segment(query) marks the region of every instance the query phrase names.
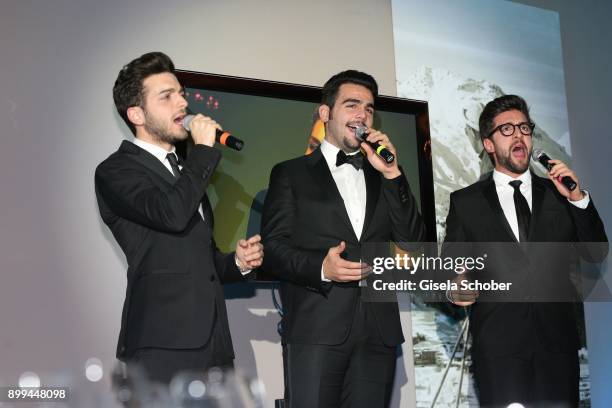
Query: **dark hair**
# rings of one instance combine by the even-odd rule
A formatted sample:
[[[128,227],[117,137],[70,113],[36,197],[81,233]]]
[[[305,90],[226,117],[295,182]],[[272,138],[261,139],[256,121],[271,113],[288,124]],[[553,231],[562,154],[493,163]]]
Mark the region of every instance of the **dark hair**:
[[[143,83],[145,79],[152,75],[167,72],[174,73],[174,65],[171,59],[165,54],[161,52],[149,52],[133,60],[121,69],[115,82],[113,89],[113,97],[116,108],[119,114],[131,130],[135,135],[135,128],[128,118],[127,113],[128,108],[135,106],[143,106],[144,100],[144,94]]]
[[[493,100],[486,104],[479,118],[479,133],[482,140],[488,138],[494,128],[494,119],[500,114],[506,111],[515,110],[522,112],[526,117],[528,122],[532,122],[529,113],[529,109],[526,102],[522,97],[515,95],[504,95]]]
[[[347,83],[360,85],[366,87],[372,94],[375,99],[378,95],[378,86],[374,78],[370,75],[366,73],[354,70],[346,70],[331,77],[325,84],[322,89],[322,98],[321,103],[330,107],[330,110],[334,106],[340,86]]]

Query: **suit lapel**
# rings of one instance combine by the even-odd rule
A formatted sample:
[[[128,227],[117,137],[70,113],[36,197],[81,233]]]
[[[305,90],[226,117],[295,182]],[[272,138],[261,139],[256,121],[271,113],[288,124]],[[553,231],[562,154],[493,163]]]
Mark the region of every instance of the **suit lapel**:
[[[363,168],[367,195],[365,217],[363,227],[361,234],[361,238],[363,238],[372,219],[377,205],[380,194],[380,173],[373,168],[369,163],[365,157],[364,159],[364,166]]]
[[[313,176],[314,181],[323,192],[326,197],[330,197],[335,210],[338,214],[339,218],[348,228],[353,234],[356,242],[357,239],[343,201],[326,161],[321,152],[320,149],[317,149],[308,156],[308,165]]]
[[[485,183],[485,185],[483,189],[483,193],[490,207],[493,214],[494,219],[494,225],[502,225],[508,237],[511,241],[518,242],[503,212],[496,189],[494,181],[492,175],[491,175]]]
[[[120,147],[120,150],[131,154],[132,157],[138,162],[160,176],[170,184],[174,184],[176,180],[172,174],[168,170],[157,158],[145,150],[134,144],[128,141],[123,141]]]
[[[170,172],[157,158],[145,150],[134,144],[128,141],[123,141],[119,149],[119,151],[130,154],[133,159],[164,179],[169,185],[174,185],[177,179]],[[198,222],[202,222],[209,225],[212,229],[214,225],[214,220],[211,205],[206,194],[205,194],[201,202],[204,216],[204,221],[198,212],[193,216],[197,216]],[[180,156],[177,155],[179,164],[183,166],[183,161]]]

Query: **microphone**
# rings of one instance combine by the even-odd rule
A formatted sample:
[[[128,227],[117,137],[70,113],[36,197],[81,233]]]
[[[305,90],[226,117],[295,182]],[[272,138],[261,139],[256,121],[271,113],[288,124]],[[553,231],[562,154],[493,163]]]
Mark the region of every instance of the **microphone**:
[[[383,145],[377,142],[373,143],[366,140],[367,132],[367,128],[364,126],[355,126],[355,134],[357,139],[368,144],[371,148],[372,147],[376,154],[389,164],[393,162],[395,158],[394,154]]]
[[[230,132],[217,129],[215,138],[216,142],[233,149],[239,151],[244,147],[244,142],[241,140],[231,135]],[[184,117],[182,121],[182,125],[187,131],[191,131],[190,126],[191,121],[194,119],[195,115],[189,114]]]
[[[553,165],[548,162],[552,159],[540,149],[537,149],[532,152],[532,158],[537,161],[549,171],[552,169]],[[573,191],[577,185],[575,181],[569,176],[565,176],[561,178],[561,182],[569,191]]]

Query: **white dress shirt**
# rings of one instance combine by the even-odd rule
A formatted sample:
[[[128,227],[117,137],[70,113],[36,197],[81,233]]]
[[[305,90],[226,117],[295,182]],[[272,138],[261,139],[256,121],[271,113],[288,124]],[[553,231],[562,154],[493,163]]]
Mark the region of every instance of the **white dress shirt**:
[[[167,159],[167,153],[175,153],[175,148],[173,145],[171,150],[167,151],[163,148],[157,145],[150,143],[138,138],[134,138],[133,141],[134,144],[145,150],[154,156],[167,168],[169,172],[173,175],[172,167]]]
[[[363,169],[357,170],[355,167],[348,163],[340,166],[336,166],[337,155],[340,149],[324,139],[320,146],[321,152],[326,161],[337,188],[343,200],[349,218],[357,239],[360,239],[362,233],[364,222],[366,207],[367,194]],[[321,271],[321,277],[323,281],[330,282],[324,276],[322,264]],[[354,154],[361,154],[359,151]]]
[[[357,170],[355,167],[348,163],[341,166],[336,166],[337,155],[340,149],[324,139],[320,147],[321,152],[327,163],[332,176],[342,198],[352,226],[357,238],[360,239],[364,222],[367,198],[365,180],[363,169]],[[361,154],[359,151],[354,154]]]
[[[514,202],[514,188],[508,183],[514,180],[519,180],[522,182],[519,189],[525,198],[532,212],[532,176],[528,170],[517,178],[513,178],[501,172],[494,170],[493,177],[499,201],[505,216],[518,242],[519,240],[518,222]],[[581,200],[575,201],[567,200],[572,204],[579,208],[584,209],[589,205],[589,197],[588,192],[584,191],[585,195]]]

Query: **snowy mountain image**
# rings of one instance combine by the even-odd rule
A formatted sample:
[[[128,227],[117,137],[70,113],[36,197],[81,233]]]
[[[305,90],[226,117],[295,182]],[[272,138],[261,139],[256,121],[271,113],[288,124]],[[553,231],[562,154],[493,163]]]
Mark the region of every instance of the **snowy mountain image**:
[[[437,230],[439,240],[443,240],[450,193],[471,184],[493,169],[492,165],[483,148],[478,131],[478,118],[485,104],[495,98],[505,94],[504,90],[498,85],[482,80],[464,77],[448,70],[423,66],[397,83],[398,96],[413,99],[428,101],[431,138]],[[539,148],[546,152],[549,156],[567,162],[571,161],[566,148],[549,136],[546,131],[537,125],[537,117],[534,117],[536,125],[533,136],[534,149]],[[532,169],[538,174],[544,174],[539,164],[532,163]]]

